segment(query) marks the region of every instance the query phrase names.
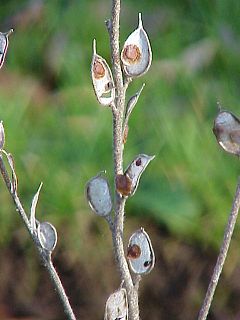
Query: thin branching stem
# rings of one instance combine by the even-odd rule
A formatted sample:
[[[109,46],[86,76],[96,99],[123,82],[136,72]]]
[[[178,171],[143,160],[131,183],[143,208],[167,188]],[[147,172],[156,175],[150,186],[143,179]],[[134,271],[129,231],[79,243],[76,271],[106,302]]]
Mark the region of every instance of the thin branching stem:
[[[214,271],[209,284],[203,304],[201,308],[198,316],[198,320],[204,320],[207,318],[212,301],[218,282],[226,259],[231,240],[234,229],[236,222],[240,205],[240,182],[238,182],[234,199],[231,211],[229,217],[227,225],[225,229],[224,236],[222,244],[218,258],[215,266]]]
[[[116,93],[116,96],[114,104],[115,108],[112,108],[113,112],[113,147],[114,169],[114,173],[115,181],[117,175],[123,173],[123,126],[125,107],[125,96],[128,85],[130,81],[124,82],[121,68],[119,44],[120,14],[121,0],[112,0],[112,14],[111,21],[107,23],[108,30],[110,35],[110,41],[113,71],[113,75]],[[126,200],[117,192],[115,187],[115,211],[114,228],[112,234],[114,251],[116,260],[120,274],[121,279],[123,282],[127,292],[129,308],[129,320],[139,320],[138,293],[134,286],[125,256],[123,241],[123,232],[124,222],[125,204]]]
[[[47,270],[49,274],[55,290],[57,292],[65,313],[67,317],[67,319],[72,320],[77,320],[74,314],[60,279],[52,262],[50,253],[42,249],[35,231],[32,228],[25,210],[23,207],[21,202],[17,194],[16,189],[14,192],[11,186],[11,181],[8,173],[4,163],[2,155],[0,155],[0,171],[6,186],[11,196],[16,208],[35,245],[39,254],[42,263]]]

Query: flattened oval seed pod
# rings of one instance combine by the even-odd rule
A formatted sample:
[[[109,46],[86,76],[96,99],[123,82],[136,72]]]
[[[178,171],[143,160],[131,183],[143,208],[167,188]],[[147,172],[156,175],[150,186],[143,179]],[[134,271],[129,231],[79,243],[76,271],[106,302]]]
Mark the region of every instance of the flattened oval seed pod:
[[[106,303],[105,311],[104,320],[127,320],[128,318],[128,306],[126,290],[123,287],[110,295]]]
[[[240,154],[240,119],[230,112],[226,111],[220,111],[214,121],[214,124],[213,131],[219,144],[226,152],[234,154],[239,156]]]
[[[86,187],[86,196],[91,209],[98,215],[102,216],[106,216],[111,213],[112,207],[112,202],[110,190],[108,182],[105,177],[104,177],[100,174],[91,179],[87,184]]]
[[[141,16],[141,13],[139,13],[139,23],[138,27],[135,31],[131,33],[125,42],[121,54],[121,58],[123,65],[124,71],[128,77],[137,77],[142,75],[146,73],[151,65],[152,57],[152,53],[150,43],[147,34],[143,28]]]
[[[0,31],[0,68],[2,67],[4,62],[8,46],[9,41],[8,39],[9,35],[13,32],[13,29],[11,29],[7,32],[5,33],[1,33]]]
[[[129,195],[133,195],[136,191],[140,178],[142,174],[151,160],[153,160],[155,156],[150,156],[143,154],[139,154],[132,162],[128,167],[125,172],[124,174],[131,180],[131,189],[129,193]]]
[[[133,233],[129,240],[127,255],[131,269],[135,274],[146,274],[150,272],[153,268],[155,263],[155,257],[151,242],[149,237],[145,230],[142,228]]]
[[[37,231],[39,241],[43,249],[44,249],[50,252],[53,251],[56,245],[57,241],[57,233],[55,228],[51,223],[47,222],[43,222],[38,224]]]
[[[91,66],[91,74],[94,91],[98,101],[101,105],[108,106],[112,103],[115,97],[115,91],[113,79],[111,71],[105,59],[104,59],[96,53],[96,41],[94,38],[93,45],[93,54]]]
[[[0,121],[0,149],[1,151],[4,147],[5,141],[5,133],[3,123],[4,122]]]

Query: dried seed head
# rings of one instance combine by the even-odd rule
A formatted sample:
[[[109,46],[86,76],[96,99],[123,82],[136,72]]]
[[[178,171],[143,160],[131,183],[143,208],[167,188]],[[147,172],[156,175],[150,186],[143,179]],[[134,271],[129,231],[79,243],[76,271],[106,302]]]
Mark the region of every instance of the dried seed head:
[[[125,73],[128,77],[137,77],[145,74],[148,70],[151,64],[152,59],[152,55],[150,43],[147,34],[143,28],[141,14],[139,14],[139,23],[138,27],[135,31],[131,33],[125,42],[121,54],[121,59],[123,64],[123,68]]]
[[[108,65],[105,59],[104,59],[96,53],[96,41],[94,38],[93,45],[93,54],[91,66],[91,74],[94,91],[96,96],[99,103],[104,106],[108,106],[111,105],[115,98],[115,89],[112,75],[111,70]]]
[[[131,45],[127,45],[123,50],[122,56],[125,61],[128,61],[129,64],[133,64],[138,62],[140,60],[141,56],[140,50],[138,46],[130,44]]]
[[[1,151],[4,147],[5,141],[5,133],[3,123],[4,122],[0,121],[0,149]]]
[[[213,131],[219,144],[226,152],[234,154],[239,156],[240,154],[240,120],[235,115],[230,112],[226,111],[220,111],[214,121],[214,124]]]
[[[131,269],[135,274],[146,274],[150,272],[153,268],[155,263],[155,257],[154,253],[149,236],[143,228],[140,229],[133,233],[129,240],[127,258],[128,258]]]
[[[42,222],[41,224],[40,222],[37,228],[37,232],[39,241],[43,249],[48,250],[46,251],[52,252],[54,249],[56,245],[57,241],[57,233],[55,228],[51,223],[47,222]]]
[[[130,178],[129,180],[129,177],[125,175],[120,174],[116,176],[116,187],[117,191],[123,195],[124,196],[128,196],[130,194],[131,190],[132,182]]]
[[[105,177],[104,177],[100,174],[95,177],[94,177],[87,183],[86,188],[86,196],[89,204],[92,210],[98,215],[102,216],[106,216],[111,213],[112,207],[112,202],[110,190],[108,182]]]

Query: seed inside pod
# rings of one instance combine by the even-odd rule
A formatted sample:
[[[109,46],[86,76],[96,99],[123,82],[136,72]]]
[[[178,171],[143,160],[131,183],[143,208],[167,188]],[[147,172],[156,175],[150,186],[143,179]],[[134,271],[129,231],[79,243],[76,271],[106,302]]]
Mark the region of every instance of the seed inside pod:
[[[94,75],[96,79],[100,79],[100,78],[104,77],[105,73],[105,71],[104,67],[100,61],[96,60],[94,63],[93,70]]]
[[[141,253],[141,248],[136,244],[134,244],[128,247],[127,256],[130,259],[135,259],[140,257]]]
[[[124,196],[128,196],[130,194],[131,190],[132,182],[130,178],[126,175],[124,175],[120,174],[116,176],[116,187],[117,191],[123,195]]]
[[[138,46],[130,44],[125,47],[123,51],[123,56],[126,61],[128,61],[129,64],[133,64],[139,61],[141,56],[140,50],[139,50]]]

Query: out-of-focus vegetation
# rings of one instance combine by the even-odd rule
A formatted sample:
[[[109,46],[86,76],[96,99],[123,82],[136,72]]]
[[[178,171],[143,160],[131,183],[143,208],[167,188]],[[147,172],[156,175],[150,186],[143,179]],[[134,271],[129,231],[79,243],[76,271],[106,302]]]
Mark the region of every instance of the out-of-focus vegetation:
[[[217,112],[217,100],[226,108],[240,115],[239,103],[240,69],[240,25],[238,1],[159,1],[126,1],[122,2],[121,29],[121,46],[129,33],[137,26],[138,11],[143,13],[143,22],[151,41],[153,52],[153,63],[147,75],[134,81],[129,88],[129,98],[145,81],[146,85],[130,121],[129,137],[125,149],[125,166],[138,153],[156,154],[156,158],[143,175],[138,192],[128,201],[126,215],[151,220],[157,225],[163,226],[174,236],[189,242],[196,242],[201,247],[210,246],[217,248],[221,239],[237,181],[240,167],[239,160],[223,152],[218,146],[212,131],[213,120]],[[19,181],[19,192],[27,209],[40,182],[44,183],[38,210],[39,219],[52,221],[59,230],[68,229],[67,236],[60,235],[59,240],[74,257],[89,251],[84,240],[87,227],[92,216],[84,197],[84,188],[86,181],[105,168],[112,181],[112,164],[111,111],[98,105],[93,92],[89,73],[93,38],[97,38],[97,51],[110,62],[109,40],[104,21],[110,17],[111,1],[102,0],[66,1],[12,1],[1,1],[0,20],[1,32],[14,27],[4,68],[0,71],[0,117],[4,122],[6,133],[6,149],[14,154]],[[2,183],[0,189],[0,243],[2,247],[10,241],[13,231],[22,227]],[[94,217],[100,225],[94,225],[99,234],[98,242],[91,244],[103,253],[101,231],[102,223]],[[234,249],[240,237],[236,231]],[[107,235],[107,228],[102,232]]]

